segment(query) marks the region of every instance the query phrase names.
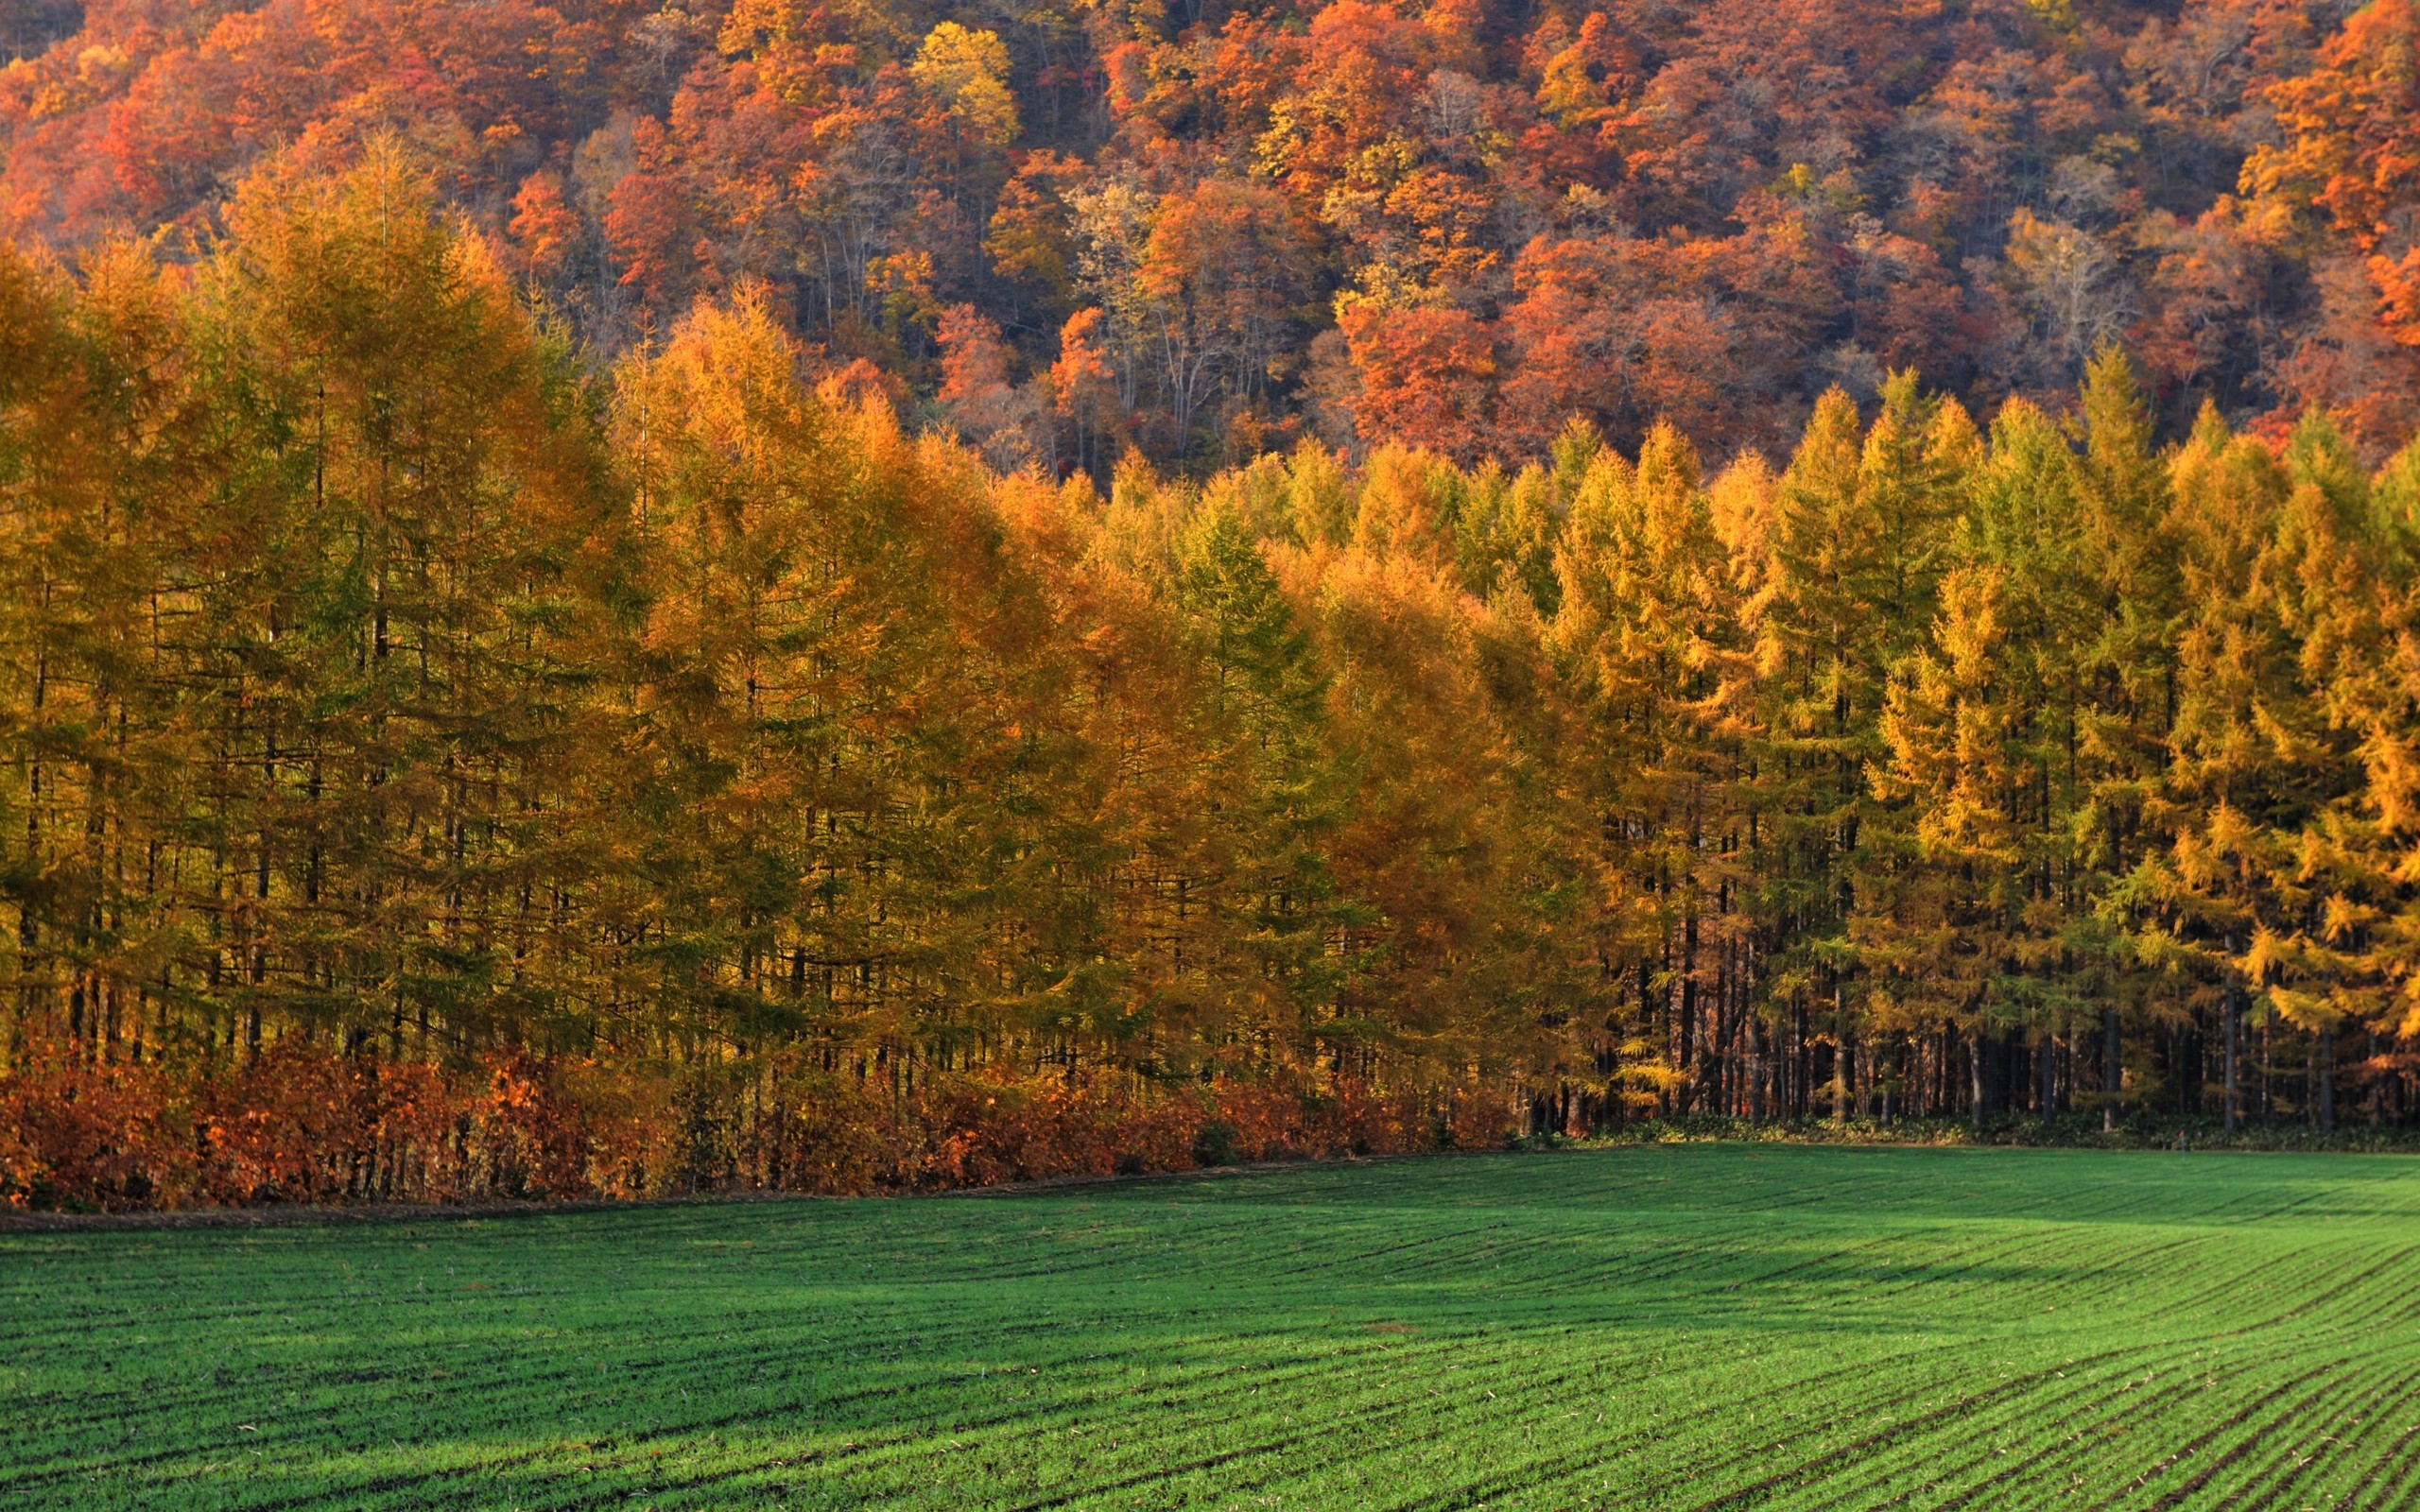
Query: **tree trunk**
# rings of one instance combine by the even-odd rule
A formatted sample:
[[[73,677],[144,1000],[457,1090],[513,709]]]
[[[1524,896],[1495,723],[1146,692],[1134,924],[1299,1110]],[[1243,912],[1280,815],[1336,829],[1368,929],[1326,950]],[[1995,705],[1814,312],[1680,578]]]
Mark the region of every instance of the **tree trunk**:
[[[2335,1031],[2332,1024],[2320,1031],[2317,1065],[2315,1069],[2319,1126],[2324,1131],[2332,1131],[2335,1120],[2334,1096],[2335,1066]]]
[[[2224,1116],[2226,1132],[2231,1136],[2238,1131],[2239,1108],[2239,1027],[2243,1014],[2245,993],[2240,974],[2229,971],[2222,1005],[2225,1019],[2224,1069]]]
[[[1905,1057],[1900,1048],[1900,1038],[1894,1035],[1890,1042],[1890,1070],[1884,1070],[1881,1053],[1877,1051],[1876,1074],[1872,1081],[1880,1083],[1878,1115],[1881,1125],[1886,1128],[1892,1127],[1893,1119],[1893,1082],[1900,1082],[1904,1072]]]
[[[2271,1081],[2271,1022],[2265,1016],[2259,1031],[2259,1093],[2256,1108],[2265,1123],[2273,1113],[2273,1092]]]
[[[1769,1040],[1760,1018],[1751,1013],[1746,1026],[1749,1116],[1752,1125],[1761,1125],[1766,1111],[1767,1078],[1765,1074]]]
[[[2103,1075],[2103,1131],[2114,1131],[2118,1126],[2120,1114],[2119,1097],[2122,1088],[2119,1016],[2114,1006],[2103,1009],[2102,1072]]]
[[[1975,1128],[1980,1130],[1985,1110],[1986,1090],[1986,1048],[1989,1037],[1979,1027],[1968,1039],[1970,1079],[1970,1124]]]
[[[1795,1116],[1806,1117],[1811,1115],[1811,1097],[1810,1081],[1813,1064],[1813,1053],[1810,1046],[1809,1015],[1802,1003],[1795,1019],[1796,1047],[1795,1051],[1796,1089],[1792,1109]],[[1840,1052],[1836,1045],[1834,1053],[1837,1057]]]
[[[1857,1040],[1846,1012],[1844,978],[1836,975],[1833,986],[1833,1005],[1835,1038],[1834,1062],[1835,1075],[1832,1092],[1833,1114],[1836,1121],[1845,1122],[1850,1115],[1851,1105],[1857,1091]]]
[[[2038,1038],[2035,1049],[2036,1064],[2036,1113],[2047,1121],[2055,1111],[2057,1081],[2056,1038],[2046,1029]]]

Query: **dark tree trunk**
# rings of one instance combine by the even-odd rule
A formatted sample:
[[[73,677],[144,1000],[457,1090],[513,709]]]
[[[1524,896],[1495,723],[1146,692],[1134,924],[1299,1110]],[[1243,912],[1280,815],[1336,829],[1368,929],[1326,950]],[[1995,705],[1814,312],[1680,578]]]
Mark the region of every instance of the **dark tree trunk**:
[[[2057,1040],[2047,1030],[2039,1037],[2036,1046],[2036,1112],[2047,1120],[2055,1110],[2057,1085]]]
[[[1979,1130],[1983,1121],[1987,1092],[1986,1079],[1987,1075],[1986,1058],[1989,1037],[1979,1028],[1968,1038],[1970,1080],[1970,1125]]]
[[[1790,1118],[1805,1118],[1807,1113],[1807,1072],[1812,1066],[1812,1054],[1807,1048],[1807,1005],[1805,997],[1795,997],[1791,1010],[1790,1035],[1798,1040],[1798,1054],[1796,1057],[1796,1085],[1790,1091]]]
[[[1763,1074],[1764,1040],[1761,1018],[1750,1014],[1746,1029],[1749,1064],[1748,1086],[1748,1114],[1752,1124],[1761,1124],[1765,1111],[1766,1078]]]
[[[2116,1130],[2120,1117],[2120,1095],[2122,1089],[2122,1068],[2119,1016],[2114,1007],[2104,1008],[2102,1017],[2103,1041],[2101,1057],[2103,1087],[2103,1130]]]
[[[2334,1081],[2335,1077],[2335,1030],[2331,1025],[2320,1031],[2317,1062],[2315,1072],[2319,1127],[2324,1131],[2332,1131],[2335,1121]]]
[[[1835,978],[1833,1005],[1835,1034],[1834,1071],[1835,1091],[1833,1112],[1835,1119],[1843,1121],[1848,1118],[1856,1098],[1857,1057],[1855,1035],[1845,1009],[1844,980]]]
[[[2226,1132],[2231,1135],[2237,1132],[2238,1125],[2239,1053],[2239,1030],[2244,1005],[2245,992],[2240,975],[2230,971],[2226,984],[2223,1004],[2225,1018],[2224,1058],[2224,1116]]]

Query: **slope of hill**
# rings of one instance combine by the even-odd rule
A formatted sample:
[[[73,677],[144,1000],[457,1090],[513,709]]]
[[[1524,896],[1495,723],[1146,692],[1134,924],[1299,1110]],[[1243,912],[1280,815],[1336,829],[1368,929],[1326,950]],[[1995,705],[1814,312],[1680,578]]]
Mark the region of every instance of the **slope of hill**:
[[[1786,447],[1827,385],[1870,399],[1888,370],[1911,366],[1985,412],[2007,394],[2061,395],[2100,343],[2124,338],[2144,362],[2172,435],[2210,398],[2236,422],[2331,404],[2374,463],[2420,419],[2420,209],[2411,0],[1810,0],[1230,4],[1123,0],[981,6],[701,0],[652,9],[631,0],[96,0],[86,8],[12,0],[0,37],[0,227],[71,249],[112,232],[213,224],[233,184],[268,159],[345,160],[372,136],[400,135],[443,166],[448,196],[606,353],[666,329],[695,296],[761,280],[834,368],[867,360],[1003,460],[1100,469],[1124,445],[1201,467],[1316,436],[1532,458],[1576,411],[1627,448],[1661,415],[1713,453]]]

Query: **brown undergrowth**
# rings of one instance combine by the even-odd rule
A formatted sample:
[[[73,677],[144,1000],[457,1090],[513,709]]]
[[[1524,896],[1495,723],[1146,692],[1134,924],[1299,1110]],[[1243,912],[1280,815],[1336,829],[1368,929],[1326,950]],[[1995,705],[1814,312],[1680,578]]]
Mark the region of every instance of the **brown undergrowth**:
[[[707,1193],[870,1194],[1190,1169],[1205,1165],[1501,1145],[1512,1131],[1511,1099],[1484,1088],[1392,1091],[1345,1078],[1160,1083],[1128,1074],[929,1075],[908,1090],[782,1059],[699,1068],[501,1054],[459,1069],[280,1044],[244,1067],[186,1073],[167,1065],[89,1065],[65,1057],[28,1057],[0,1077],[0,1203],[9,1210],[100,1212],[305,1205],[632,1200]]]

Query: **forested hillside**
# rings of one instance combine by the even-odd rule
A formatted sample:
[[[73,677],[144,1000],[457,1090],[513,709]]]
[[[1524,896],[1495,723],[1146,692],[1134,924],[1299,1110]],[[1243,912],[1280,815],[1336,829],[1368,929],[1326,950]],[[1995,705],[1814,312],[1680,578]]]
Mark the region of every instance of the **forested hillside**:
[[[4,0],[1,11],[0,229],[67,250],[161,227],[181,258],[221,224],[232,185],[266,159],[328,165],[393,132],[442,163],[441,193],[595,350],[609,355],[662,338],[700,296],[755,282],[826,369],[864,362],[925,421],[946,418],[996,461],[1107,472],[1127,446],[1194,475],[1313,437],[1332,446],[1402,440],[1464,461],[1534,459],[1575,411],[1628,450],[1663,417],[1711,455],[1785,452],[1828,387],[1871,404],[1890,371],[1912,367],[1982,416],[2012,395],[2055,406],[2103,341],[2131,345],[2165,438],[2181,438],[2205,399],[2275,440],[2306,406],[2325,404],[2373,466],[2420,421],[2420,107],[2413,0],[1614,0],[1545,4],[1081,0],[951,7],[923,0]]]
[[[9,10],[0,396],[0,1200],[106,1204],[932,1184],[1279,1154],[1472,1144],[1670,1114],[2420,1121],[2420,404],[2414,8],[1713,5],[1513,16],[1469,8],[936,15],[741,2],[727,14],[276,2],[259,11]]]

